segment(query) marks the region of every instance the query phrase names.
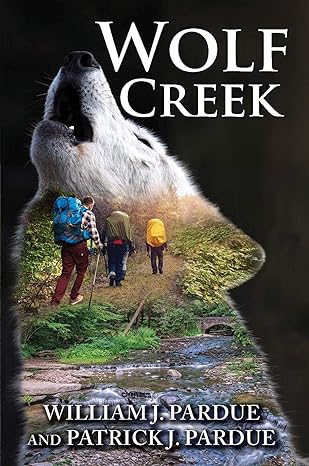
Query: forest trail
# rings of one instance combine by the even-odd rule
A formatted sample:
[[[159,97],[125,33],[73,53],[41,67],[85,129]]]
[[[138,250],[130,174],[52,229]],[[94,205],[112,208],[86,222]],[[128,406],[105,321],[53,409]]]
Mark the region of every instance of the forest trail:
[[[103,257],[100,258],[96,283],[94,289],[93,298],[93,302],[108,302],[125,308],[132,305],[137,307],[140,302],[147,294],[151,300],[158,300],[166,297],[175,302],[181,300],[181,278],[184,272],[184,260],[179,256],[175,256],[169,253],[165,253],[164,258],[164,270],[162,275],[159,274],[153,275],[150,263],[150,258],[144,253],[139,252],[128,258],[126,279],[122,282],[122,287],[109,287],[109,280],[106,276],[106,271]],[[95,267],[96,257],[93,257],[90,264],[82,291],[86,301],[89,297]]]

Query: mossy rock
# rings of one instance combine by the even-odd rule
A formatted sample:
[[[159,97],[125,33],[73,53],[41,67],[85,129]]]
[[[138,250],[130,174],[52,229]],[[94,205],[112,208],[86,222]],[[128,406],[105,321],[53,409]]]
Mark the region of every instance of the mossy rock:
[[[276,415],[280,415],[281,411],[279,406],[275,399],[268,396],[265,396],[257,394],[244,393],[242,394],[238,394],[233,397],[231,401],[232,404],[258,404],[262,407],[267,409]]]

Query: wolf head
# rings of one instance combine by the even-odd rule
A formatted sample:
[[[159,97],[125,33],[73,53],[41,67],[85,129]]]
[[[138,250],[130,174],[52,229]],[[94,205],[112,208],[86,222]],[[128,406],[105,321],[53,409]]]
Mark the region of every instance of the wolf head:
[[[65,58],[63,65],[54,79],[49,89],[46,100],[44,118],[35,128],[31,146],[31,158],[38,172],[39,178],[39,194],[52,190],[72,192],[80,196],[87,193],[106,198],[124,197],[128,199],[147,197],[173,189],[179,194],[195,194],[197,190],[186,171],[177,160],[167,154],[164,145],[149,131],[124,118],[119,109],[101,67],[90,52],[83,51],[70,52]]]

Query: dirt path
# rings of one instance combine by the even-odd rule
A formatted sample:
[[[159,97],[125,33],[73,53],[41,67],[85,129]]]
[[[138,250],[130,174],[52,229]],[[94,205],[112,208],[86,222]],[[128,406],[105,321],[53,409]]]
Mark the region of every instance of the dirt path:
[[[118,288],[109,286],[109,281],[106,275],[104,261],[100,261],[96,283],[93,298],[93,302],[108,302],[126,307],[127,305],[136,306],[148,292],[150,299],[158,299],[168,297],[175,301],[180,300],[180,290],[179,286],[180,278],[183,273],[184,267],[183,259],[169,254],[165,254],[164,259],[164,273],[161,275],[153,275],[149,259],[146,254],[138,253],[128,259],[128,267],[126,279],[122,282],[123,286]],[[95,258],[93,258],[89,268],[88,280],[83,288],[85,299],[88,298],[91,287],[91,280],[94,272],[95,264]]]

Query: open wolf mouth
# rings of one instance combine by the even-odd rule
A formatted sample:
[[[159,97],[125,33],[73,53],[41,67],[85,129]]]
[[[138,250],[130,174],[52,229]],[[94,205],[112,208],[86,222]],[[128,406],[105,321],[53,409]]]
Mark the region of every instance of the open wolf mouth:
[[[60,122],[66,126],[73,132],[75,140],[73,141],[77,144],[84,142],[92,142],[93,138],[93,130],[89,119],[82,113],[79,91],[70,84],[64,84],[57,89],[54,99],[54,106],[53,113],[49,120],[51,120]]]

